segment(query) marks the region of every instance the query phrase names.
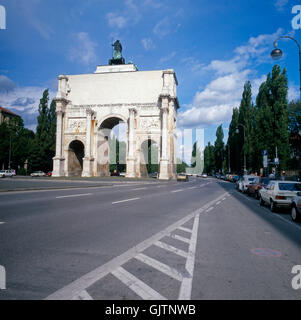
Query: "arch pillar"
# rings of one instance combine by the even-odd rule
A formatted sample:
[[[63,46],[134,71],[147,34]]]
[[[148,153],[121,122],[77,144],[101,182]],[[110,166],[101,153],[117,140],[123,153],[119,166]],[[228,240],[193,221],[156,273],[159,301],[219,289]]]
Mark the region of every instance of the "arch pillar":
[[[91,131],[92,117],[94,113],[91,109],[87,109],[86,111],[87,117],[86,139],[86,145],[85,156],[83,159],[83,168],[82,177],[91,177],[93,174],[93,165],[94,159],[95,158],[91,157]]]
[[[64,169],[64,165],[65,159],[63,156],[62,149],[63,141],[62,143],[64,131],[63,120],[65,112],[65,109],[68,102],[66,99],[62,98],[57,98],[56,100],[55,98],[56,106],[57,123],[56,132],[56,154],[54,158],[53,159],[53,170],[52,177],[60,177],[65,175]]]
[[[134,121],[136,113],[136,109],[132,108],[130,109],[129,110],[129,121],[128,132],[129,130],[128,137],[128,149],[127,168],[126,177],[133,178],[137,177],[135,172],[136,170],[135,149],[135,130]]]
[[[160,166],[159,175],[159,179],[162,180],[168,180],[170,179],[169,170],[168,147],[168,124],[169,100],[168,96],[162,96],[161,117],[162,125],[161,140],[162,138],[161,145],[162,146],[161,153]]]

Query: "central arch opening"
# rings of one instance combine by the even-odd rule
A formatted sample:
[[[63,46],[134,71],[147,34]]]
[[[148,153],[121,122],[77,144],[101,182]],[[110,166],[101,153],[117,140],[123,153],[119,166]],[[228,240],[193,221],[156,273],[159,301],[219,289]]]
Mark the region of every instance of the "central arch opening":
[[[153,140],[150,138],[146,140],[141,144],[140,165],[140,171],[141,177],[157,177],[159,169],[159,147],[157,143]]]
[[[97,175],[102,176],[125,174],[126,170],[126,163],[127,141],[127,124],[119,117],[114,116],[106,119],[102,122],[99,128],[98,134],[97,149]]]
[[[77,140],[70,142],[70,144],[68,150],[68,168],[69,176],[80,176],[82,175],[83,167],[83,159],[85,155],[84,146],[82,142]]]

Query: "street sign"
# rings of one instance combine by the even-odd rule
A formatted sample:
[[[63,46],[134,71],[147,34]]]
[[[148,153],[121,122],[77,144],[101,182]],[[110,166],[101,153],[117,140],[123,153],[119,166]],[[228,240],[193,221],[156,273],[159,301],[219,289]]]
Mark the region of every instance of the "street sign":
[[[274,163],[275,161],[275,165],[279,165],[279,158],[275,158]]]
[[[264,150],[263,153],[263,167],[266,168],[268,167],[268,157],[267,150]]]

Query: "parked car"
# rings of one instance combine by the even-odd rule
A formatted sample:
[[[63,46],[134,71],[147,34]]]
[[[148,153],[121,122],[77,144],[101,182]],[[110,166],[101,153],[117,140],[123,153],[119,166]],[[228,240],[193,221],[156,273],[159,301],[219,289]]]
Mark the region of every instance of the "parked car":
[[[232,175],[231,178],[231,182],[235,183],[239,180],[239,176],[237,175]]]
[[[113,170],[115,171],[111,172],[111,176],[120,176],[120,174],[117,170]]]
[[[253,196],[257,199],[259,199],[259,190],[260,190],[264,187],[265,187],[269,184],[270,180],[270,179],[265,177],[261,177],[257,179],[256,179],[248,185],[247,189],[247,193],[252,196]]]
[[[120,172],[120,176],[123,177],[127,176],[126,175],[126,173],[124,172]]]
[[[203,178],[207,178],[209,176],[205,173],[204,173],[200,176]]]
[[[150,173],[149,176],[151,178],[157,179],[158,177],[158,173],[156,172],[152,173]]]
[[[248,185],[249,185],[257,179],[259,178],[256,176],[249,175],[245,175],[239,179],[237,183],[237,189],[242,192],[245,193],[247,191]]]
[[[16,175],[15,172],[15,170],[1,170],[0,173],[0,177],[3,178],[8,177],[12,177]]]
[[[53,176],[52,175],[52,172],[50,171],[51,172],[47,172],[45,175],[49,177]]]
[[[36,171],[32,173],[31,172],[31,177],[43,177],[47,175],[42,171]]]
[[[260,195],[260,205],[269,204],[271,212],[275,212],[278,207],[284,207],[291,208],[292,204],[293,198],[296,197],[298,192],[301,192],[301,183],[293,181],[282,181],[272,180],[267,186],[259,191]]]
[[[177,181],[181,181],[188,182],[189,180],[188,175],[184,173],[181,173],[177,174]]]
[[[293,198],[292,202],[291,211],[291,215],[292,219],[294,222],[301,221],[301,192],[298,192],[296,197]]]

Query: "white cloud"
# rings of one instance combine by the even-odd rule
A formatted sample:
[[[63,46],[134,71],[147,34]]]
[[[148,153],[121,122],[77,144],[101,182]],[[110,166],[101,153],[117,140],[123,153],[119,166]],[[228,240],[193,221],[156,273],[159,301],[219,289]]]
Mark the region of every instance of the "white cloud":
[[[271,48],[273,41],[283,33],[283,29],[279,29],[274,34],[263,34],[256,37],[251,37],[247,43],[235,49],[233,58],[228,60],[213,60],[206,66],[197,69],[197,72],[212,72],[215,77],[203,90],[196,92],[193,102],[190,106],[186,106],[186,111],[179,112],[179,124],[184,127],[195,127],[223,123],[231,120],[233,107],[239,107],[243,90],[244,83],[251,80],[253,99],[257,95],[259,87],[266,79],[265,75],[258,76],[253,66],[258,63],[262,63],[266,56],[270,60],[268,52]],[[288,96],[296,96],[295,92],[292,88]]]
[[[90,39],[88,33],[84,32],[79,32],[81,33],[76,34],[76,44],[69,52],[69,57],[71,61],[78,61],[84,65],[89,65],[96,62],[97,58],[96,51],[97,44]]]
[[[165,63],[171,60],[176,56],[176,52],[174,51],[172,52],[166,56],[161,58],[159,61],[160,64]]]
[[[169,18],[167,17],[165,17],[165,18],[158,22],[155,26],[153,30],[154,34],[160,38],[162,38],[168,35],[172,30],[172,26]]]
[[[43,92],[46,88],[42,87],[38,87],[32,86],[25,87],[17,86],[13,81],[6,77],[7,82],[14,85],[8,90],[3,90],[3,88],[7,88],[6,84],[0,81],[0,106],[8,109],[18,114],[22,117],[24,121],[26,126],[31,128],[35,128],[36,124],[36,119],[40,100],[42,97]],[[55,96],[55,92],[50,90],[49,92],[50,102]],[[0,79],[4,77],[0,75]]]
[[[118,13],[111,13],[113,12],[109,13],[108,12],[107,17],[108,23],[110,27],[117,28],[121,29],[127,26],[128,21],[127,20],[124,16],[120,15],[116,14]]]
[[[155,47],[153,42],[152,39],[148,38],[145,38],[141,40],[141,42],[145,50],[148,51],[154,48]]]

